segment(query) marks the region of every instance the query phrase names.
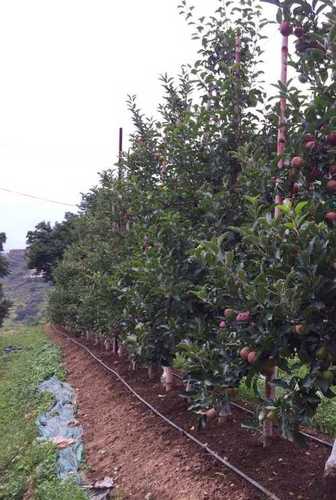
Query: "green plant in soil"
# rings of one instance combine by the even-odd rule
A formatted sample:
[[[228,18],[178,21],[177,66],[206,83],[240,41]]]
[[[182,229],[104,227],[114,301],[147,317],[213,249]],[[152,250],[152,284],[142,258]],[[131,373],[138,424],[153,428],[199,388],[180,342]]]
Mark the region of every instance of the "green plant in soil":
[[[288,146],[281,158],[283,167],[276,175],[274,194],[287,199],[285,205],[277,208],[281,214],[278,220],[272,218],[273,207],[259,197],[247,197],[252,207],[249,218],[239,227],[232,227],[216,242],[202,242],[193,256],[213,269],[213,284],[207,287],[203,300],[216,306],[220,303],[223,309],[230,307],[242,313],[242,318],[218,318],[226,324],[218,329],[218,337],[207,347],[207,352],[221,351],[221,362],[214,367],[214,373],[221,378],[222,385],[234,383],[233,377],[236,373],[236,384],[244,374],[256,390],[260,372],[266,374],[278,365],[286,373],[286,378],[275,379],[275,384],[282,388],[276,403],[266,400],[258,418],[261,423],[270,411],[281,421],[283,434],[290,439],[295,439],[298,425],[309,421],[316,411],[321,401],[321,394],[329,398],[335,397],[331,388],[335,382],[335,349],[333,336],[334,310],[334,205],[333,165],[335,161],[334,129],[335,125],[335,60],[332,56],[335,44],[335,12],[329,2],[299,2],[285,1],[278,13],[278,22],[286,21],[294,26],[304,26],[305,38],[312,40],[311,45],[292,59],[291,64],[301,71],[310,71],[309,86],[311,93],[301,93],[293,86],[286,88],[279,85],[280,95],[285,94],[288,100],[287,127],[290,132]],[[298,364],[308,369],[304,376],[298,376],[288,362],[293,357],[299,359]],[[221,382],[212,383],[208,376],[207,382],[210,390]],[[190,368],[191,359],[186,356],[185,367]],[[205,361],[200,355],[199,364]]]
[[[50,403],[50,396],[38,393],[37,387],[40,382],[53,375],[62,379],[64,375],[61,367],[59,350],[48,341],[40,327],[20,327],[22,328],[1,330],[0,339],[0,498],[4,500],[13,499],[17,500],[28,497],[38,500],[52,499],[59,500],[83,500],[88,497],[71,481],[61,482],[56,475],[56,450],[54,446],[48,443],[42,443],[37,440],[37,432],[36,419],[38,415],[45,411]],[[15,352],[5,354],[4,347],[13,346],[20,349]]]
[[[210,238],[221,233],[228,222],[238,222],[245,211],[240,192],[234,188],[240,168],[237,136],[246,144],[253,140],[253,154],[262,151],[262,141],[266,134],[257,130],[258,114],[257,107],[263,97],[256,75],[261,52],[259,45],[261,35],[256,27],[263,24],[260,8],[255,12],[243,2],[236,28],[230,20],[232,9],[221,7],[204,32],[204,20],[199,22],[193,38],[201,37],[202,43],[198,60],[190,69],[184,68],[177,82],[166,75],[161,78],[165,92],[164,101],[159,108],[161,121],[148,119],[142,115],[133,98],[128,99],[135,127],[131,148],[122,161],[123,180],[115,180],[111,172],[103,172],[100,186],[83,199],[83,214],[80,220],[82,239],[65,252],[64,259],[55,272],[56,288],[50,299],[51,318],[56,322],[66,323],[76,330],[91,330],[104,335],[121,334],[132,357],[148,364],[172,364],[177,343],[194,332],[204,332],[215,323],[217,312],[208,310],[192,290],[206,280],[207,270],[188,258],[199,238]],[[235,43],[239,32],[241,37],[241,69],[235,66]],[[190,20],[188,8],[182,6],[182,13]],[[241,19],[244,14],[249,23],[245,26]],[[256,131],[251,138],[251,127]]]
[[[321,393],[321,400],[316,412],[312,418],[307,420],[307,425],[318,430],[328,434],[333,438],[336,433],[336,424],[335,401],[332,399],[325,398]],[[258,394],[249,384],[248,386],[245,380],[240,383],[237,397],[242,400],[249,401],[254,408],[262,402],[262,400],[259,396],[263,394],[264,382],[261,377],[257,384],[258,390]],[[307,374],[307,370],[303,365],[298,369],[294,369],[298,377],[302,378]],[[289,361],[289,365],[293,366],[297,365],[297,360],[294,359]],[[280,374],[284,379],[288,379],[285,372]],[[278,388],[278,393],[284,389]],[[331,389],[335,392],[335,385]]]
[[[49,302],[49,313],[52,321],[68,326],[75,332],[118,337],[127,346],[131,359],[146,364],[174,365],[184,371],[192,386],[188,395],[192,400],[191,409],[197,412],[215,406],[219,410],[229,402],[230,389],[244,382],[252,387],[257,395],[260,374],[270,376],[276,366],[281,368],[274,384],[280,389],[276,402],[265,397],[258,414],[258,422],[263,423],[270,414],[280,420],[283,436],[295,440],[299,425],[310,422],[324,398],[333,398],[336,369],[336,348],[333,332],[335,317],[336,126],[335,9],[328,0],[306,1],[286,0],[280,4],[276,17],[281,32],[295,37],[295,54],[291,54],[290,64],[301,79],[275,85],[277,94],[268,101],[260,79],[264,21],[259,3],[241,0],[234,3],[221,1],[213,17],[196,19],[184,0],[179,9],[194,30],[193,38],[200,41],[199,58],[194,64],[184,67],[176,80],[165,74],[162,78],[164,94],[157,119],[146,118],[131,96],[128,103],[134,126],[129,149],[123,156],[120,164],[122,175],[117,178],[113,171],[102,172],[100,185],[83,197],[80,217],[75,222],[77,239],[66,250],[54,273],[55,287]],[[286,96],[287,103],[284,124],[287,134],[286,148],[277,148],[278,102]],[[284,203],[275,208],[275,197]]]

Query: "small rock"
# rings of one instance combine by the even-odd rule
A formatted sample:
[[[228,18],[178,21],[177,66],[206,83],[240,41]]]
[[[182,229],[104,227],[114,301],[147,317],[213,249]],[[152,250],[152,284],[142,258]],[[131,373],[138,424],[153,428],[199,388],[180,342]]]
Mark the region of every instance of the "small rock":
[[[100,489],[108,489],[113,488],[114,484],[113,479],[109,477],[105,477],[103,480],[99,481],[97,481],[94,483],[94,487]]]

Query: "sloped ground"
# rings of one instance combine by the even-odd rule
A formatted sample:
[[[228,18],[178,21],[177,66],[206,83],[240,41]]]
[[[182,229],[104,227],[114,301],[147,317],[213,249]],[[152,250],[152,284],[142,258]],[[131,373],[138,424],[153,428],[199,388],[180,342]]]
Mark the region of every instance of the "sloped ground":
[[[108,475],[115,478],[118,486],[124,493],[123,498],[173,500],[203,500],[208,499],[255,500],[263,497],[216,462],[152,414],[128,393],[124,387],[111,376],[86,353],[54,330],[51,334],[54,341],[62,348],[68,381],[77,391],[80,421],[83,426],[87,460],[92,477]],[[279,439],[275,440],[270,448],[264,451],[255,434],[241,428],[244,416],[236,410],[232,423],[219,425],[211,424],[208,430],[198,433],[197,437],[262,484],[282,499],[312,500],[336,498],[333,494],[323,494],[322,473],[328,450],[312,442],[306,450]],[[134,373],[128,371],[126,363],[91,346],[93,350],[115,369],[148,401],[186,430],[193,432],[195,422],[186,409],[185,402],[174,393],[164,394],[157,375],[154,382],[149,382],[145,370],[139,370]]]
[[[10,274],[3,279],[4,291],[6,296],[13,304],[10,312],[10,316],[6,321],[6,325],[10,325],[15,323],[28,324],[32,324],[41,321],[44,317],[48,293],[50,286],[42,278],[36,277],[33,274],[27,267],[25,259],[25,250],[11,250],[6,256],[9,262],[9,266]]]

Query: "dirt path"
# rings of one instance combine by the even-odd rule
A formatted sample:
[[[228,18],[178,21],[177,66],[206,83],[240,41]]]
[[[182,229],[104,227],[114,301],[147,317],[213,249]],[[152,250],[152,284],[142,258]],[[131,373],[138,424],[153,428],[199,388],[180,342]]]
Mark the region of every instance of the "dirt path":
[[[90,466],[89,477],[100,478],[107,475],[115,478],[118,487],[124,494],[124,499],[179,500],[203,500],[207,499],[250,500],[262,499],[261,495],[212,459],[150,412],[85,352],[65,338],[49,331],[54,341],[62,348],[68,381],[76,389],[79,407],[79,418],[83,427],[87,462]],[[238,410],[230,427],[214,426],[198,434],[198,438],[210,446],[283,499],[312,500],[322,499],[322,484],[320,480],[328,450],[313,443],[305,450],[278,439],[270,450],[265,451],[257,441],[257,436],[241,428],[242,415]],[[98,350],[96,352],[122,374],[142,396],[185,429],[190,431],[194,424],[191,416],[186,412],[185,402],[174,393],[164,394],[158,380],[149,384],[144,371],[140,370],[135,373],[129,373],[125,364]],[[328,495],[328,500],[334,498]]]

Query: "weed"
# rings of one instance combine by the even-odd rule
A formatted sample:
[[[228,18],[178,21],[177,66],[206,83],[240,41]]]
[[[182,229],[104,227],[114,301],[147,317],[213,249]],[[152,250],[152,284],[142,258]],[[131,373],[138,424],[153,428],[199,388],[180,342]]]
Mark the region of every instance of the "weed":
[[[61,367],[59,349],[48,341],[40,327],[19,327],[14,330],[4,330],[0,336],[0,491],[0,500],[18,500],[27,497],[39,500],[83,500],[87,498],[84,492],[75,484],[71,481],[60,481],[56,475],[56,449],[52,444],[38,441],[37,436],[36,417],[46,409],[51,401],[51,396],[47,394],[41,394],[37,389],[39,383],[53,375],[63,379],[64,373]],[[14,345],[22,349],[8,354],[3,349],[9,345]]]

